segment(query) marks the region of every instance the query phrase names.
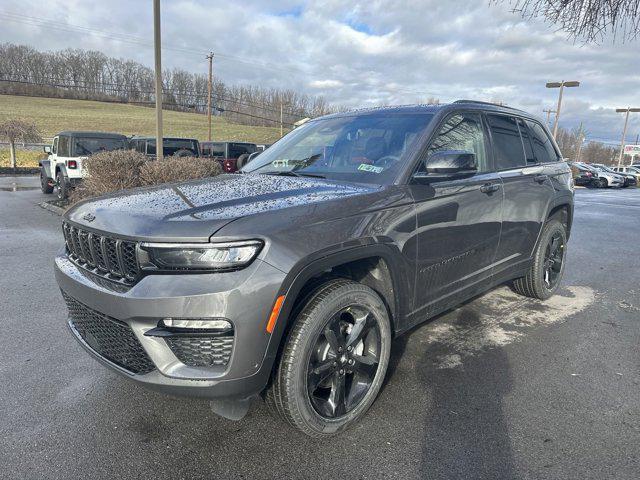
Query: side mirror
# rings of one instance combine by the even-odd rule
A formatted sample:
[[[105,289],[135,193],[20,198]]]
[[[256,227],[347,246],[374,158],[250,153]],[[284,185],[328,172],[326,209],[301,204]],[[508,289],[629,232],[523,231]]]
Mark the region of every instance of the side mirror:
[[[477,173],[477,167],[475,154],[471,152],[458,150],[446,150],[433,153],[425,160],[425,172],[416,173],[413,178],[421,182],[419,183],[468,177]]]
[[[51,153],[51,147],[47,145],[43,147],[44,152],[48,154],[49,156]]]

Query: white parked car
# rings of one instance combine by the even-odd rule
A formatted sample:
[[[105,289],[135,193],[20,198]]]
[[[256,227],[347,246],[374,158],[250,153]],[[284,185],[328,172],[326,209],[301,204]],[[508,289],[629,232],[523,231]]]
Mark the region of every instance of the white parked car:
[[[70,189],[81,181],[85,173],[83,167],[83,161],[92,154],[104,151],[109,151],[127,148],[127,137],[122,134],[99,132],[65,131],[54,137],[52,145],[44,147],[44,152],[48,154],[48,158],[39,162],[40,170],[41,189],[43,193],[51,194],[56,187],[58,199],[63,199],[67,197]]]
[[[635,175],[619,172],[617,172],[610,167],[602,164],[592,164],[592,167],[596,169],[599,173],[599,177],[602,178],[604,174],[614,175],[618,175],[622,179],[622,183],[620,186],[625,188],[631,186],[636,186],[637,182]]]
[[[583,165],[591,170],[595,170],[598,174],[598,179],[597,186],[601,188],[616,187],[622,187],[624,184],[624,178],[620,175],[614,172],[609,172],[592,164],[587,164],[580,162],[575,162],[576,164]]]
[[[623,166],[621,167],[613,167],[612,169],[617,172],[620,173],[630,174],[635,176],[637,182],[639,186],[640,184],[640,166]]]

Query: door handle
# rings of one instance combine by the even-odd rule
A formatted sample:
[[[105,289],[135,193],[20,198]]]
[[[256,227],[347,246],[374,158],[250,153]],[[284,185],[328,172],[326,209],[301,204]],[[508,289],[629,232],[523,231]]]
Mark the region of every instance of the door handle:
[[[500,184],[496,183],[486,183],[480,187],[480,191],[483,193],[491,193],[496,191],[500,189]]]
[[[547,179],[548,178],[547,175],[542,174],[538,174],[533,177],[534,181],[540,184],[544,183]]]

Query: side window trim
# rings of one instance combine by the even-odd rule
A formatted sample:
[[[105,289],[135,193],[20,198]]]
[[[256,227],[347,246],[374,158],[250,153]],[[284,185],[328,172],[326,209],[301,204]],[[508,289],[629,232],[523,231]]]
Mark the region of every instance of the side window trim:
[[[520,133],[521,141],[523,145],[524,154],[525,160],[525,167],[540,165],[543,162],[540,162],[535,153],[532,142],[532,133],[527,123],[527,119],[523,117],[516,116],[518,128]],[[527,150],[525,144],[525,137],[523,134],[523,130],[525,130],[527,135],[527,141],[528,141],[530,150],[533,154],[534,162],[528,162]]]
[[[54,138],[53,145],[52,153],[57,155],[58,139],[60,138],[57,136]]]

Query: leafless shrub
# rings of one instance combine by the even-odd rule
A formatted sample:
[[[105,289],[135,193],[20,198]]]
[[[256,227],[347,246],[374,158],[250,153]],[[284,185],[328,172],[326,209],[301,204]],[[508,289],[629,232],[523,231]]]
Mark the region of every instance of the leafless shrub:
[[[218,162],[206,158],[186,157],[167,157],[160,161],[151,161],[144,164],[140,171],[140,179],[141,185],[154,185],[164,183],[209,177],[218,175],[223,172]]]
[[[71,192],[70,203],[120,190],[143,186],[214,176],[221,173],[221,168],[218,163],[210,159],[187,157],[170,157],[161,161],[151,160],[144,155],[132,150],[126,151],[119,151],[103,152],[93,155],[84,161],[87,175],[81,184]]]

